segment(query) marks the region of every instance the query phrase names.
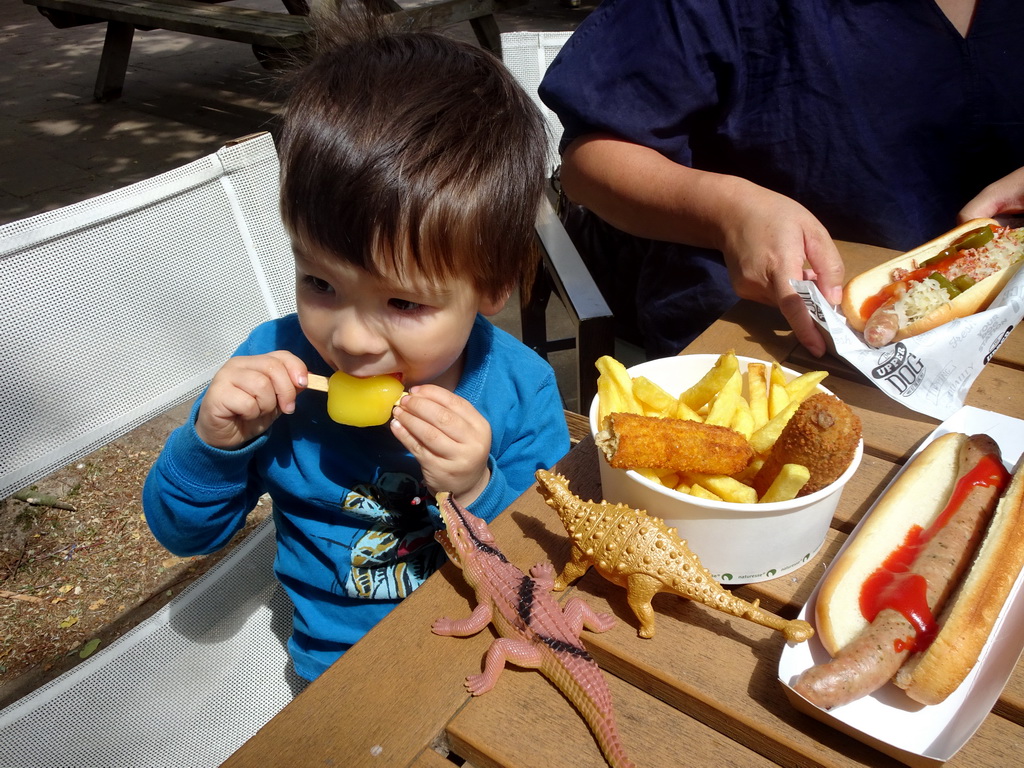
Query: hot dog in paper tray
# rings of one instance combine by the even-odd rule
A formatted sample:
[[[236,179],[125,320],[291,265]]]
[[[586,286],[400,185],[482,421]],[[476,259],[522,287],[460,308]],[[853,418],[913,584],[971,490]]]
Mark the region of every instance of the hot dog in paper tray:
[[[1008,334],[1024,316],[1024,227],[1006,227],[991,219],[974,219],[919,247],[850,279],[844,288],[842,305],[833,309],[811,281],[792,282],[818,323],[828,332],[834,351],[869,377],[884,393],[914,410],[939,419],[947,418],[960,408],[974,380]]]

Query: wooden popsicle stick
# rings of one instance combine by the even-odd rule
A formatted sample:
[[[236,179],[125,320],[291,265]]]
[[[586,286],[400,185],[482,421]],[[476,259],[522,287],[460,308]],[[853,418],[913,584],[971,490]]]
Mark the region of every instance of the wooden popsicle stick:
[[[307,376],[307,389],[310,389],[323,392],[329,392],[329,377],[308,373]],[[400,399],[409,392],[403,391],[398,399]]]
[[[311,389],[323,392],[328,392],[329,388],[329,378],[324,376],[308,373],[307,376],[307,389]]]

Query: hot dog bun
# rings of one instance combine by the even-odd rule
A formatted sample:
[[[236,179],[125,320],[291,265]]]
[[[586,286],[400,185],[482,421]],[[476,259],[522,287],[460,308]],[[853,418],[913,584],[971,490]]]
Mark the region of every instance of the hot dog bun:
[[[986,225],[999,226],[995,219],[973,219],[916,248],[853,277],[845,286],[841,306],[848,323],[856,331],[863,332],[868,318],[861,313],[864,302],[890,283],[892,270],[897,267],[912,268],[950,246],[956,239],[969,232]],[[958,296],[914,322],[900,329],[892,341],[897,341],[924,333],[956,318],[968,316],[986,308],[1020,266],[1019,262],[981,280]]]
[[[916,524],[925,529],[941,512],[954,485],[960,448],[968,437],[960,433],[948,433],[933,441],[920,452],[886,491],[858,531],[856,536],[833,563],[821,586],[815,605],[815,619],[818,636],[826,650],[833,656],[868,625],[859,606],[861,586],[893,550],[905,540],[909,530]]]
[[[896,675],[895,682],[913,699],[924,704],[937,704],[946,699],[963,681],[975,665],[997,619],[1024,565],[1024,461],[1021,461],[1009,486],[1001,499],[984,540],[967,575],[939,621],[940,632],[926,651],[911,656]]]
[[[1004,493],[969,568],[938,620],[939,633],[925,651],[910,655],[893,680],[915,701],[925,704],[939,704],[961,684],[976,663],[999,614],[1024,565],[1024,459]],[[969,437],[960,433],[950,433],[937,438],[921,451],[886,491],[853,539],[832,565],[821,586],[815,604],[816,631],[824,647],[833,657],[868,625],[859,607],[862,584],[907,537],[913,525],[927,528],[942,511],[955,483],[959,452]]]

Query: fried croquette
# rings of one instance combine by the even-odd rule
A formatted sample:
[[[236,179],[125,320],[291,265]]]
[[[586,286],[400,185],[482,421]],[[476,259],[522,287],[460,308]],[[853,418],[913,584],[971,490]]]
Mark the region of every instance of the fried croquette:
[[[753,452],[744,435],[730,428],[681,419],[652,417],[628,413],[611,413],[608,420],[608,428],[597,435],[595,439],[611,466],[625,469],[648,468],[685,472],[732,475],[745,469],[753,457]]]
[[[808,468],[809,479],[797,496],[805,496],[820,490],[833,482],[849,467],[861,437],[861,421],[849,407],[835,396],[817,392],[802,403],[785,427],[753,481],[753,485],[760,498],[785,464],[799,464]]]

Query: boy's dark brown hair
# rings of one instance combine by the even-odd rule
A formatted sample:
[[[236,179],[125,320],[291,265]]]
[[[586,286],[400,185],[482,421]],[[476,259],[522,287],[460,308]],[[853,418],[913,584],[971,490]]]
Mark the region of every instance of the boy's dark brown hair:
[[[295,77],[286,108],[280,142],[282,215],[291,232],[376,275],[408,254],[430,280],[466,275],[483,295],[499,299],[517,287],[526,290],[535,273],[538,256],[533,227],[544,187],[546,133],[540,112],[498,59],[485,50],[431,32],[398,30],[378,16],[360,15],[354,24],[351,17],[326,36],[328,43]]]

